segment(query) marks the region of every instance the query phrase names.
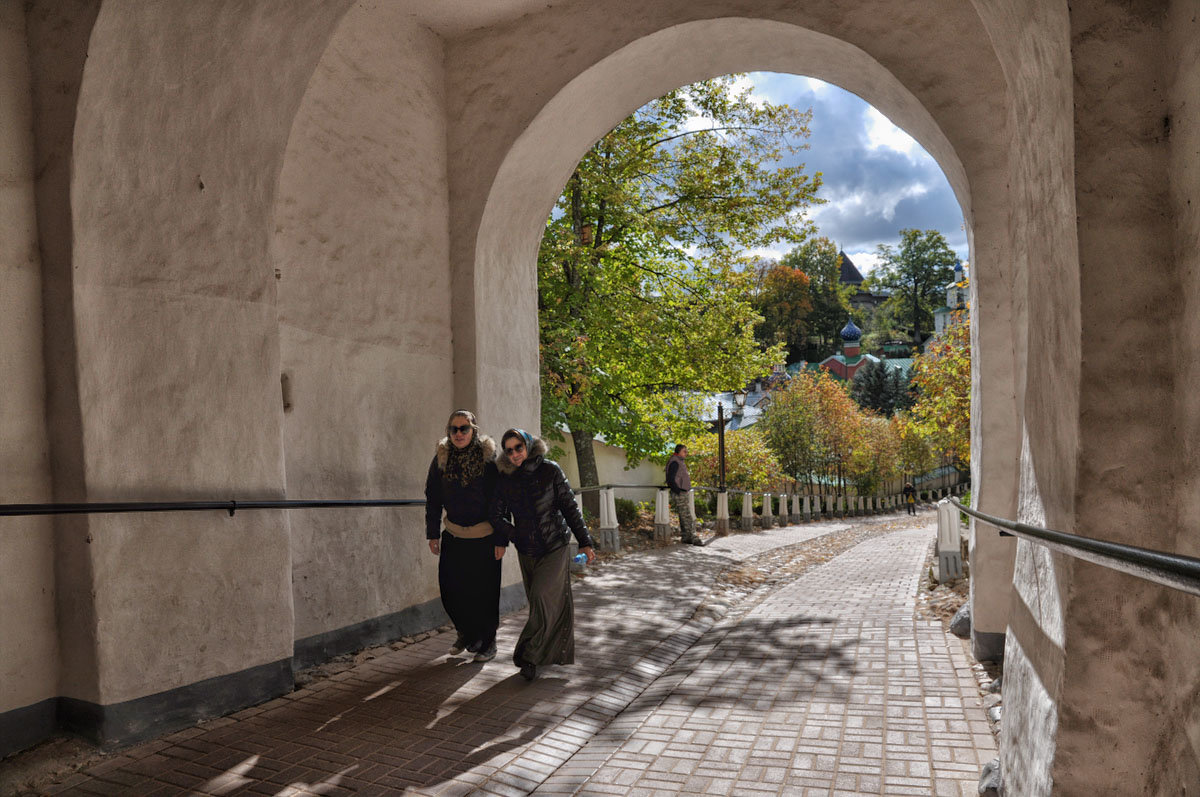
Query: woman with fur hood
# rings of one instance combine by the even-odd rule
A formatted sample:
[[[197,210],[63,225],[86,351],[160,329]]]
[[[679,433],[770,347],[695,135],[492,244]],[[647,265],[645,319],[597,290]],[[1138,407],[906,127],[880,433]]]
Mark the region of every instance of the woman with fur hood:
[[[574,664],[573,604],[569,573],[568,528],[590,564],[595,558],[593,544],[564,473],[555,462],[545,459],[546,443],[515,427],[505,432],[502,438],[502,451],[497,460],[500,475],[490,515],[497,562],[503,557],[510,541],[515,545],[529,605],[528,620],[514,648],[513,660],[526,680],[533,680],[542,664]]]
[[[438,575],[442,603],[458,633],[449,653],[456,655],[468,650],[477,662],[489,661],[496,656],[495,639],[499,621],[500,563],[495,556],[489,514],[498,478],[495,440],[480,434],[473,412],[456,410],[447,423],[447,436],[438,443],[426,480],[426,535],[431,552],[439,557]]]

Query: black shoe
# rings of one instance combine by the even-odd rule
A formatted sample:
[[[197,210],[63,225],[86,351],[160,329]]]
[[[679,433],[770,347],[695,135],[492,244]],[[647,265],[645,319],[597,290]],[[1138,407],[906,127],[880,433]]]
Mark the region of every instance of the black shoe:
[[[692,538],[690,542],[691,545],[699,547],[704,547],[707,543],[701,538],[697,536]]]
[[[467,646],[466,650],[471,653],[479,653],[483,647],[482,641],[476,641]]]
[[[460,633],[456,638],[449,651],[450,655],[460,655],[466,648],[466,643],[462,635]]]
[[[527,681],[533,681],[537,676],[537,666],[532,664],[523,664],[520,669],[521,676]]]
[[[478,651],[474,657],[473,662],[482,663],[492,660],[497,655],[497,649],[495,644],[491,644],[488,648]]]

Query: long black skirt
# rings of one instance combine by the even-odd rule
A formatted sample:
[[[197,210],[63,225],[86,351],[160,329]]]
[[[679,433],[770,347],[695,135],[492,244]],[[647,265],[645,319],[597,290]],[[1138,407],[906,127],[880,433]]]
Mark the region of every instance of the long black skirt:
[[[495,557],[495,546],[490,536],[477,539],[463,539],[442,531],[438,574],[442,604],[458,632],[466,643],[484,651],[494,643],[499,620],[499,597],[501,578],[501,563]]]
[[[565,546],[537,558],[519,554],[519,561],[529,606],[528,620],[514,648],[513,661],[518,665],[574,664],[573,601],[569,573],[569,549]]]

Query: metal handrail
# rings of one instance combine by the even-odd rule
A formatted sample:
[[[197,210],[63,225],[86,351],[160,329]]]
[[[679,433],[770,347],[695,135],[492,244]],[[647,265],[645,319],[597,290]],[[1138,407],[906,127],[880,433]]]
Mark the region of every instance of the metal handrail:
[[[224,510],[231,516],[240,510],[327,508],[388,507],[425,505],[425,499],[348,499],[344,500],[239,500],[172,502],[115,502],[24,504],[0,504],[0,516],[20,516],[78,514],[95,514],[182,511],[203,511]]]
[[[1195,595],[1200,596],[1200,559],[1192,557],[1096,539],[1035,526],[993,516],[965,506],[955,499],[949,498],[950,503],[969,515],[1002,530],[1001,534],[1038,542],[1055,551]]]
[[[572,488],[572,492],[577,494],[608,489],[669,489],[667,484],[636,484],[606,483],[600,485]],[[773,495],[794,494],[786,491],[782,492],[762,490],[745,490],[732,486],[726,486],[725,492],[736,493],[746,493],[756,496],[762,496],[769,492]],[[723,490],[719,487],[715,487],[704,485],[693,485],[692,489],[718,493]],[[883,493],[884,496],[899,496],[900,492],[894,493]],[[931,488],[926,488],[917,492],[931,492]],[[844,494],[847,498],[856,497]],[[827,495],[823,493],[819,495]]]
[[[577,494],[608,489],[665,489],[668,487],[664,484],[630,484],[609,483],[600,485],[572,488],[572,492]]]

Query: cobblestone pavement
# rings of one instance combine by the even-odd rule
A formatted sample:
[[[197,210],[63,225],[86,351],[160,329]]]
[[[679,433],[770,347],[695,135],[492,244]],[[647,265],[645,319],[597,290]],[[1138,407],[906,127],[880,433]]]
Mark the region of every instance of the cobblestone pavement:
[[[934,532],[930,513],[910,520],[897,515],[863,520],[879,531],[843,553],[781,583],[766,582],[731,596],[717,587],[721,572],[792,545],[799,551],[850,527],[848,522],[824,522],[725,537],[702,549],[678,546],[627,556],[597,568],[576,585],[577,665],[551,668],[528,684],[506,658],[525,619],[522,612],[504,618],[499,637],[500,657],[484,665],[445,655],[453,635],[440,633],[413,644],[375,649],[354,667],[253,708],[122,751],[52,787],[46,793],[148,795],[209,794],[772,794],[974,795],[981,765],[996,754],[965,648],[936,622],[913,617],[917,581]]]

